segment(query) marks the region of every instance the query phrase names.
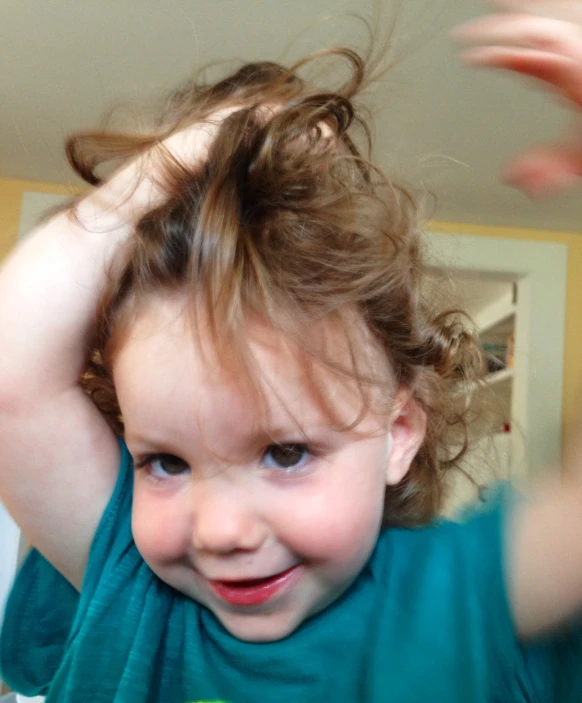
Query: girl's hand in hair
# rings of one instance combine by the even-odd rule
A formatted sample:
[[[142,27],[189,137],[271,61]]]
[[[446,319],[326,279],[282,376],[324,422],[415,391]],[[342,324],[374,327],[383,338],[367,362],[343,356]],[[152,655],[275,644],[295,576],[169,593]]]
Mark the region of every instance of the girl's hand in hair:
[[[178,164],[188,172],[206,161],[211,144],[221,124],[234,112],[242,108],[235,106],[219,110],[200,121],[185,126],[179,125],[166,137],[145,148],[136,156],[130,159],[108,179],[74,207],[79,223],[91,230],[112,232],[121,230],[124,239],[127,235],[126,229],[149,211],[161,205],[167,196],[167,164]],[[83,167],[75,166],[77,173],[85,178]],[[73,161],[78,164],[84,161],[76,156]]]
[[[582,0],[493,0],[492,5],[498,12],[469,22],[455,29],[452,34],[453,39],[465,46],[460,55],[469,65],[509,70],[536,79],[577,109],[582,108]],[[582,121],[578,118],[568,133],[560,142],[529,149],[511,160],[505,170],[505,179],[532,197],[550,194],[582,180]]]

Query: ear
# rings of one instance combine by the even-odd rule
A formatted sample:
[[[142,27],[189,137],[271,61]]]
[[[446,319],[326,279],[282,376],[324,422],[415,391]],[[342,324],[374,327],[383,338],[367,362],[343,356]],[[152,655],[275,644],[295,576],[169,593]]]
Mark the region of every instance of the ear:
[[[394,402],[394,411],[389,432],[391,439],[391,450],[386,469],[386,485],[396,485],[406,476],[413,460],[420,448],[425,437],[427,420],[425,411],[415,399],[411,397],[410,392],[406,389],[402,389],[397,392]]]

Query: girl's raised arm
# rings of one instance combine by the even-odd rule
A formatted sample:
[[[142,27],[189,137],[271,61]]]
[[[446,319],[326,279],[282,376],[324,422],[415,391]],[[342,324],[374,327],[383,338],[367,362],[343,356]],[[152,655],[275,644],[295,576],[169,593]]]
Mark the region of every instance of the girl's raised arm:
[[[554,626],[582,609],[582,440],[568,450],[560,482],[540,487],[530,501],[518,506],[507,534],[508,575],[510,595],[518,630],[524,636],[531,636]],[[453,36],[468,47],[462,54],[471,65],[510,70],[540,80],[579,109],[582,105],[582,0],[495,0],[492,4],[503,12],[478,19],[455,30]],[[512,183],[534,196],[551,193],[582,179],[582,130],[578,116],[571,134],[561,142],[530,149],[510,162],[506,175]]]
[[[124,244],[130,239],[135,221],[164,198],[162,191],[143,175],[155,166],[160,152],[154,149],[127,166],[77,205],[78,219],[61,212],[25,238],[0,269],[0,328],[3,332],[0,359],[0,498],[30,541],[76,588],[80,588],[91,542],[115,483],[120,459],[118,443],[109,426],[79,385],[79,377],[84,369],[92,337],[92,320],[110,268],[123,258]],[[213,130],[220,120],[214,118],[211,124],[195,125],[170,137],[164,144],[176,158],[191,162],[204,157]]]

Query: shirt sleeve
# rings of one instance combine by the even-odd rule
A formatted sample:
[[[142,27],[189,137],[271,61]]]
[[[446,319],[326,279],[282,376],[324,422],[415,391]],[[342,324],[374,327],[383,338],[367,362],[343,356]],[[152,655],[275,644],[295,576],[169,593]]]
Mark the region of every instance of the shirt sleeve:
[[[4,620],[0,636],[0,670],[2,678],[10,688],[27,696],[46,695],[78,626],[95,585],[97,566],[92,564],[110,547],[112,527],[119,519],[119,515],[127,510],[131,511],[132,473],[131,459],[124,443],[120,441],[122,454],[119,474],[113,494],[100,522],[91,547],[88,567],[80,594],[35,548],[30,551],[18,573],[7,601]],[[129,541],[131,536],[129,525]]]
[[[500,696],[499,703],[504,703],[508,700],[529,703],[582,703],[582,614],[551,634],[520,643],[515,633],[514,637],[515,647],[509,645],[504,651],[513,652],[507,685],[510,692]],[[493,501],[500,513],[500,527],[499,544],[502,581],[505,592],[505,608],[512,619],[507,585],[509,581],[507,551],[507,545],[511,515],[519,498],[510,486],[504,486]]]
[[[515,684],[519,690],[523,690],[528,694],[526,700],[535,703],[580,703],[582,699],[582,618],[570,623],[559,631],[549,636],[529,643],[522,648],[516,670]]]
[[[455,583],[461,582],[463,588],[458,593],[458,603],[473,602],[474,607],[462,612],[464,622],[475,632],[480,632],[487,643],[482,653],[489,669],[491,703],[582,703],[582,619],[575,621],[545,637],[523,642],[518,638],[509,597],[509,582],[507,546],[512,514],[521,498],[509,484],[502,484],[487,491],[485,504],[480,509],[468,511],[456,525],[444,525],[442,529],[451,533],[450,543],[458,548],[452,560],[443,559],[443,567],[450,565],[455,574]]]

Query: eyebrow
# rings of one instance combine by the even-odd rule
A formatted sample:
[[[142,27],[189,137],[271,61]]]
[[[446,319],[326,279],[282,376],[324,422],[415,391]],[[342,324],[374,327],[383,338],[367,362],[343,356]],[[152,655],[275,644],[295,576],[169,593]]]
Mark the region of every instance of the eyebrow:
[[[288,438],[287,442],[297,440],[297,443],[304,441],[311,441],[314,435],[324,430],[338,432],[325,423],[307,426],[298,427],[294,425],[284,426],[280,425],[264,426],[256,430],[252,430],[245,434],[237,437],[237,441],[247,446],[251,446],[267,442],[277,443]],[[168,447],[173,443],[159,436],[157,437],[153,434],[149,437],[145,434],[135,431],[126,434],[125,439],[126,443],[138,445]]]

